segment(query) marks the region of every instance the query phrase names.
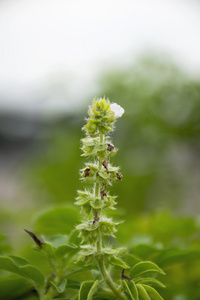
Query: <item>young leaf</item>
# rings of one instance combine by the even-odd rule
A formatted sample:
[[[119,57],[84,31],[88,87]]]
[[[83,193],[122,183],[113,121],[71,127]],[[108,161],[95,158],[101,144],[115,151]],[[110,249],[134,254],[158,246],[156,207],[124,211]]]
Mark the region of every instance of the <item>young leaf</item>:
[[[117,256],[111,255],[107,255],[106,258],[109,263],[115,266],[118,266],[122,268],[122,269],[126,269],[130,267],[127,265],[126,264],[126,263],[119,258],[115,257]]]
[[[97,290],[98,289],[99,281],[100,280],[96,280],[92,286],[88,294],[87,299],[88,300],[93,300],[93,296]]]
[[[79,295],[78,300],[86,300],[88,296],[88,294],[94,283],[94,281],[84,281],[81,285],[79,292]]]
[[[142,283],[142,287],[145,288],[145,289],[149,296],[151,300],[164,300],[155,289],[147,285],[143,284]]]
[[[67,253],[71,252],[75,253],[78,249],[78,247],[77,246],[63,245],[59,247],[55,250],[55,256],[60,258],[67,254]]]
[[[99,174],[99,176],[106,180],[110,178],[110,174],[105,171],[100,171]]]
[[[11,258],[7,257],[2,257],[1,255],[0,260],[0,269],[11,272],[11,273],[15,273],[19,275],[21,275],[21,273],[18,266],[14,264],[13,260]]]
[[[131,270],[130,273],[130,277],[134,278],[142,275],[146,273],[152,272],[153,273],[159,273],[164,275],[165,274],[162,269],[161,269],[154,263],[147,261],[143,261],[145,262],[140,262],[135,265]]]
[[[7,271],[14,273],[15,273],[28,279],[30,279],[40,286],[44,286],[45,279],[41,272],[39,270],[32,266],[27,264],[26,260],[23,259],[18,257],[13,257],[13,259],[12,259],[8,257],[0,257],[0,268]],[[15,262],[16,260],[16,264]],[[21,263],[21,267],[20,265]]]
[[[80,238],[78,237],[79,233],[75,228],[74,230],[72,230],[69,236],[69,241],[68,239],[69,244],[79,245],[80,243]]]
[[[51,280],[51,285],[56,289],[58,293],[62,293],[66,290],[65,289],[67,282],[67,280],[65,279],[58,285],[57,285],[52,281]]]
[[[71,280],[79,282],[83,282],[86,278],[89,280],[93,280],[93,275],[92,277],[91,269],[95,267],[93,266],[89,265],[91,266],[77,267],[73,269],[68,270],[70,271],[66,271],[65,276],[68,280]]]
[[[128,281],[128,285],[131,292],[135,300],[139,300],[138,296],[138,292],[135,284],[133,280],[132,279],[129,283]]]
[[[30,263],[24,259],[20,257],[9,255],[9,256],[13,261],[15,265],[20,266],[28,265]]]
[[[136,281],[141,284],[146,284],[151,286],[152,285],[158,287],[160,287],[165,288],[166,286],[158,280],[154,278],[141,278]]]
[[[139,298],[141,300],[151,300],[151,299],[147,293],[145,289],[142,285],[138,284],[136,284],[137,290],[138,290]]]
[[[78,300],[78,297],[77,290],[69,288],[66,288],[65,291],[65,298],[56,298],[54,299],[65,300],[69,300],[67,299],[72,300]]]
[[[33,281],[38,285],[42,287],[44,286],[45,280],[45,279],[43,275],[38,269],[33,266],[29,265],[25,265],[27,266],[23,266],[19,268],[21,272],[21,275],[27,278],[32,280]]]
[[[46,253],[48,257],[53,258],[55,257],[55,248],[49,243],[44,243],[43,248],[44,252]]]
[[[136,297],[135,299],[130,289],[129,288],[128,284],[124,279],[123,281],[123,285],[125,290],[128,294],[130,299],[132,300],[136,300]]]

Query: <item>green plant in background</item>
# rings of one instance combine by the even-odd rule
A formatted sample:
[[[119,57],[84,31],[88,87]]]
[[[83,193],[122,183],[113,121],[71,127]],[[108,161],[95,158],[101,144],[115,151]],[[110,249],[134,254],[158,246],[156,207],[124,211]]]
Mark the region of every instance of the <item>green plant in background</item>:
[[[103,99],[93,100],[93,106],[89,108],[89,117],[85,126],[86,137],[82,139],[82,145],[83,155],[91,159],[81,171],[81,178],[83,182],[92,184],[92,187],[78,192],[76,204],[81,207],[81,211],[84,221],[73,230],[74,224],[79,222],[79,217],[76,209],[71,207],[55,208],[40,215],[36,224],[36,230],[46,235],[42,239],[29,230],[25,230],[35,242],[36,246],[34,253],[29,249],[23,257],[10,255],[0,257],[0,269],[4,272],[5,277],[0,283],[1,294],[0,299],[12,299],[17,298],[29,300],[37,299],[46,300],[56,299],[101,300],[119,299],[146,300],[163,300],[154,287],[160,288],[165,286],[154,277],[164,273],[155,263],[148,261],[142,261],[132,253],[128,253],[127,249],[114,247],[116,243],[113,239],[117,230],[116,228],[118,224],[106,216],[106,211],[115,210],[116,196],[111,196],[106,188],[114,182],[121,180],[122,176],[118,167],[111,166],[110,159],[117,151],[111,141],[109,135],[113,130],[116,119],[123,114],[123,109],[115,104],[110,104],[109,100]],[[9,277],[6,272],[10,272],[16,275]]]

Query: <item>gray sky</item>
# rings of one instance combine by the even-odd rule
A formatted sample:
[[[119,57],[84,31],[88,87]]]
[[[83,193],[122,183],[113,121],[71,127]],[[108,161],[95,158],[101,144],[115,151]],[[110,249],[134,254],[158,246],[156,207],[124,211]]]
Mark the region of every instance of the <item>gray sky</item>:
[[[198,1],[170,0],[171,1],[149,0],[103,0],[99,1],[85,0],[5,0],[0,2],[0,95],[4,96],[5,100],[1,99],[0,108],[16,105],[19,109],[26,106],[36,106],[35,98],[42,93],[43,89],[52,83],[52,89],[58,90],[66,80],[66,95],[69,99],[78,98],[92,86],[93,76],[103,69],[116,63],[126,64],[141,53],[149,49],[170,54],[175,60],[191,72],[200,72],[200,6]],[[69,104],[61,98],[55,97],[47,100],[52,110],[58,108],[69,109]]]

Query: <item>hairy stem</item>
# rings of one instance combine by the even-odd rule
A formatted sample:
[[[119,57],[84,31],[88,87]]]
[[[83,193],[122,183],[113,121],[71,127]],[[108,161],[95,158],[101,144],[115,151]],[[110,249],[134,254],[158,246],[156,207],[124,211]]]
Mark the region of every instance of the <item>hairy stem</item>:
[[[102,251],[102,240],[101,231],[99,227],[98,239],[96,244],[97,254],[96,258],[99,266],[100,271],[107,284],[113,292],[117,298],[118,299],[127,300],[127,299],[124,294],[121,293],[117,288],[111,277],[107,271],[104,263],[104,259]],[[98,181],[98,177],[97,180],[94,186],[94,191],[95,197],[99,197],[100,195],[100,184]],[[104,140],[104,135],[102,134],[100,134],[100,144],[103,144]],[[100,171],[101,166],[101,162],[99,158],[98,157],[99,169]]]
[[[97,260],[99,265],[99,268],[101,272],[102,276],[105,280],[107,284],[113,292],[117,297],[117,299],[127,300],[126,296],[119,291],[113,281],[109,274],[107,273],[103,259],[103,257],[101,257],[101,258]]]

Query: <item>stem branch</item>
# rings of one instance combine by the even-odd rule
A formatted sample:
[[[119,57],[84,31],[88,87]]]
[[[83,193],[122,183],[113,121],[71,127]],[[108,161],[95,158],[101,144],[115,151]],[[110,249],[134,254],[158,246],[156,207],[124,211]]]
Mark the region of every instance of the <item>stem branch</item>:
[[[103,257],[102,257],[98,259],[97,259],[102,276],[105,280],[107,284],[113,292],[117,297],[118,298],[123,300],[127,300],[127,299],[117,288],[109,274],[107,273],[104,262]]]

